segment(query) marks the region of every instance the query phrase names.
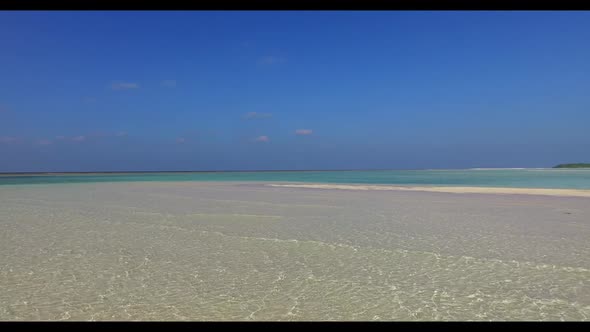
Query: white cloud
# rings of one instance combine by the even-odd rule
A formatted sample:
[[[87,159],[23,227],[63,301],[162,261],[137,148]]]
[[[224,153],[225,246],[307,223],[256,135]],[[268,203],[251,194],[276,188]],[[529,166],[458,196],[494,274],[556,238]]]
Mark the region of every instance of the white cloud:
[[[165,87],[173,88],[176,87],[177,83],[177,81],[175,80],[163,80],[161,83],[162,86]]]
[[[244,117],[244,118],[249,119],[255,119],[268,118],[272,117],[272,114],[270,113],[248,112]]]
[[[124,137],[128,136],[128,133],[124,131],[120,131],[115,133],[111,133],[107,132],[98,131],[96,132],[89,133],[86,135],[82,135],[71,137],[69,137],[61,135],[55,136],[55,140],[58,141],[70,140],[71,141],[80,142],[88,140],[90,138],[113,137]]]
[[[295,129],[295,134],[298,135],[310,135],[314,132],[310,129],[297,129],[296,131]]]
[[[267,136],[260,136],[255,139],[256,142],[269,142],[269,137]]]
[[[137,83],[125,82],[114,82],[111,84],[111,88],[114,90],[124,90],[135,89],[139,88],[139,85]]]

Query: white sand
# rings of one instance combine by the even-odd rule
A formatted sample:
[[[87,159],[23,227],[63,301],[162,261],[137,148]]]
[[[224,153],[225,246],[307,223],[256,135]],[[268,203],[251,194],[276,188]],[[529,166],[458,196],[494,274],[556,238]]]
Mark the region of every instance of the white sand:
[[[523,188],[480,187],[418,187],[398,186],[376,185],[356,185],[334,184],[268,184],[269,186],[278,187],[321,189],[365,190],[384,190],[417,191],[456,193],[474,193],[497,194],[514,194],[541,195],[569,197],[590,197],[590,190],[566,189]]]

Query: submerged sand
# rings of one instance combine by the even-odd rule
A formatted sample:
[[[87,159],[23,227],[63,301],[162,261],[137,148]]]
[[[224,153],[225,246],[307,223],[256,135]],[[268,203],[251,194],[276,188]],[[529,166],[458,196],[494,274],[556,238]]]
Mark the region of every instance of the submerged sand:
[[[590,316],[590,200],[585,197],[451,193],[408,190],[322,190],[306,187],[271,186],[267,183],[137,182],[0,186],[0,320],[587,320]]]

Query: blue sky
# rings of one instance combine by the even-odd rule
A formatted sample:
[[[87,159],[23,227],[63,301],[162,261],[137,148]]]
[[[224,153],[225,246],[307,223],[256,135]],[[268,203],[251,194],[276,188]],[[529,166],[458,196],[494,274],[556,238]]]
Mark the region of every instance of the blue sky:
[[[590,162],[590,12],[390,12],[350,11],[328,12],[73,12],[6,12],[0,12],[0,171],[229,170],[280,169],[372,169],[500,167],[543,167],[565,162]]]

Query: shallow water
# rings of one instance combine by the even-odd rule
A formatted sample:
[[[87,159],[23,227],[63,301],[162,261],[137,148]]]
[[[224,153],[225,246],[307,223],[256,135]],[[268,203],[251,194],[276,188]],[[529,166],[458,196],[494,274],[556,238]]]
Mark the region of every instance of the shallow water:
[[[149,173],[102,173],[86,174],[38,175],[0,175],[0,185],[32,184],[114,182],[149,181],[264,181],[334,183],[390,184],[407,185],[460,186],[499,187],[543,188],[590,189],[590,169],[486,169],[484,170],[398,170],[376,171],[291,171],[269,172],[204,172],[182,173],[159,172]]]
[[[445,193],[321,190],[268,187],[261,183],[138,182],[37,185],[0,187],[0,289],[0,320],[453,320],[587,320],[590,315],[590,210],[587,198]]]

